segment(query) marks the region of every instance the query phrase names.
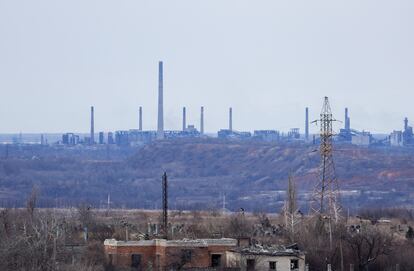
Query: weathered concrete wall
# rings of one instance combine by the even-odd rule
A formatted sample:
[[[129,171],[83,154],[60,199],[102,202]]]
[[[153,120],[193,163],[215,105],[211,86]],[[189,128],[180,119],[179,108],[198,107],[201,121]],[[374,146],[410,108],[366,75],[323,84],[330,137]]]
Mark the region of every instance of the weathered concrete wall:
[[[239,266],[241,271],[245,271],[247,266],[247,259],[255,259],[255,270],[269,270],[269,262],[276,262],[276,271],[291,271],[291,259],[297,259],[299,264],[299,269],[296,271],[305,271],[305,256],[303,255],[299,257],[289,256],[276,256],[254,255],[248,255],[242,256],[236,252],[226,252],[226,266],[235,268]]]

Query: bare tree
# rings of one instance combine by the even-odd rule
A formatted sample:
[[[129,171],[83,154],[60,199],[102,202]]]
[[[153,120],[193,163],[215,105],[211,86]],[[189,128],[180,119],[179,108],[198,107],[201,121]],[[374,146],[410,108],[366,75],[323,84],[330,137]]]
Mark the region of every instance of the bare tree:
[[[37,200],[38,194],[38,192],[37,188],[33,187],[30,195],[26,202],[26,208],[29,215],[32,220],[34,216],[34,211],[36,207]]]
[[[300,221],[301,216],[297,207],[296,190],[296,186],[292,175],[289,175],[288,181],[288,185],[287,196],[283,210],[283,212],[285,219],[285,225],[286,229],[289,234],[290,240],[292,242],[294,242],[297,229],[297,225]]]
[[[78,213],[78,218],[81,223],[83,227],[87,227],[89,228],[93,225],[94,225],[96,221],[95,220],[93,211],[92,206],[91,206],[87,204],[83,203],[79,205],[77,209]]]
[[[242,237],[251,236],[253,231],[253,225],[247,219],[244,213],[242,212],[238,212],[240,213],[235,214],[231,217],[227,228],[226,231],[231,237]]]
[[[376,227],[368,225],[364,225],[360,232],[349,233],[345,236],[345,240],[349,246],[353,254],[356,265],[360,271],[365,270],[369,270],[369,266],[375,262],[380,256],[389,254],[391,249],[393,238],[392,234],[383,232]]]

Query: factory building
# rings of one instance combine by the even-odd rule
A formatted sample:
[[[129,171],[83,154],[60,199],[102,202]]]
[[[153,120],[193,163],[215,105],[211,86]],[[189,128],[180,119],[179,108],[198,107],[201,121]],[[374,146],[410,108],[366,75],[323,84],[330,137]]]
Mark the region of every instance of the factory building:
[[[260,141],[271,142],[279,141],[280,137],[280,135],[279,131],[271,130],[255,130],[253,136],[253,138]]]
[[[156,140],[157,136],[157,132],[155,131],[151,131],[133,130],[129,130],[128,140],[128,144],[133,145],[139,145],[144,143],[148,143],[152,141]]]
[[[62,144],[67,145],[76,145],[80,143],[80,139],[79,135],[75,135],[74,133],[66,133],[62,135]]]
[[[404,118],[404,127],[403,131],[395,131],[395,130],[390,134],[389,139],[390,146],[398,147],[414,145],[414,140],[413,129],[412,127],[408,125],[408,118]]]
[[[115,143],[120,146],[130,146],[146,144],[158,139],[158,135],[157,131],[143,131],[132,129],[128,131],[115,131]],[[176,131],[172,130],[167,130],[163,132],[163,138],[168,139],[181,138],[200,137],[200,132],[196,129],[194,125],[188,125],[185,130],[180,130]]]
[[[288,133],[288,138],[291,139],[300,139],[300,129],[298,128],[291,128],[289,132]]]
[[[368,146],[371,144],[372,140],[372,136],[370,132],[362,131],[362,132],[354,134],[353,135],[352,133],[351,142],[353,145],[364,146]]]
[[[390,136],[390,145],[396,147],[402,147],[403,145],[403,135],[401,131],[393,131]]]
[[[115,143],[120,146],[128,146],[130,145],[129,136],[129,131],[116,131],[115,134]]]
[[[228,129],[221,129],[217,134],[218,138],[225,139],[235,139],[240,140],[247,139],[251,138],[251,133],[249,132],[241,132]]]
[[[182,138],[199,137],[201,134],[195,127],[194,125],[189,125],[182,131],[165,131],[165,138],[171,139],[176,138]]]

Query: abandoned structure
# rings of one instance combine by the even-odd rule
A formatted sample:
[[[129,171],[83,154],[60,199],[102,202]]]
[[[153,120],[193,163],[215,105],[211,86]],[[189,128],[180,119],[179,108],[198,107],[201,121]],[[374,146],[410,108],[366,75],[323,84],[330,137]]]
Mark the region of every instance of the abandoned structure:
[[[291,271],[305,271],[305,257],[304,253],[294,248],[277,247],[265,248],[259,246],[251,247],[242,247],[242,243],[235,239],[225,238],[220,239],[172,240],[159,239],[134,241],[119,241],[112,239],[107,239],[104,243],[107,260],[109,265],[121,268],[132,268],[132,270],[173,270],[184,269],[199,270],[203,269],[216,270],[220,270],[226,268],[233,270],[268,270]]]
[[[233,268],[243,271],[264,270],[301,271],[306,270],[305,261],[305,253],[294,247],[289,247],[287,248],[282,246],[276,247],[268,247],[254,246],[256,247],[240,248],[226,252],[226,267]]]
[[[175,269],[180,269],[184,267],[190,268],[225,267],[225,252],[237,246],[237,240],[224,238],[224,239],[170,240],[161,239],[134,241],[118,241],[111,239],[104,242],[108,263],[118,267],[130,267],[143,270],[151,267],[155,270]]]

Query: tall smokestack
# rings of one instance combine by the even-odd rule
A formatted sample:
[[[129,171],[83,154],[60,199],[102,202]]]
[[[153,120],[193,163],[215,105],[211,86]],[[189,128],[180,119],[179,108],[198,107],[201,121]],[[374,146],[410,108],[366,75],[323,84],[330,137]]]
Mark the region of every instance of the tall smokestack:
[[[94,108],[95,107],[91,106],[91,117],[90,134],[90,144],[95,144],[94,135]]]
[[[158,120],[157,135],[157,139],[164,139],[164,129],[163,110],[163,62],[159,60],[159,71],[158,90]]]
[[[139,109],[139,131],[142,131],[142,106],[140,106]]]
[[[350,119],[348,113],[348,108],[345,108],[345,130],[350,130]]]
[[[200,132],[202,136],[204,133],[204,108],[202,105],[201,109],[200,124]]]
[[[186,107],[183,107],[183,108],[182,115],[183,113],[182,119],[183,117],[182,122],[182,130],[185,131],[186,129]]]
[[[232,131],[232,107],[230,107],[229,110],[229,130]]]
[[[306,107],[305,112],[305,140],[308,141],[309,139],[309,111],[308,107]]]

